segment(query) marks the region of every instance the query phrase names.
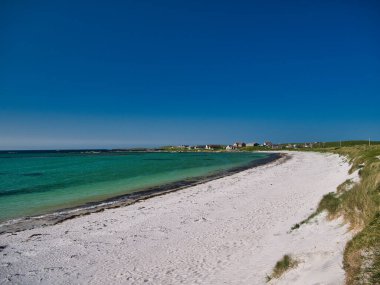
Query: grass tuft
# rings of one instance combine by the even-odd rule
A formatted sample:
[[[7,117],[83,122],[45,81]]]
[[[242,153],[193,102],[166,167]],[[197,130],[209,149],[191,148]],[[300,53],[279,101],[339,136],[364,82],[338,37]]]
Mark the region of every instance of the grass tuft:
[[[328,212],[329,218],[333,218],[337,216],[338,214],[339,209],[340,205],[340,200],[335,193],[332,192],[325,195],[324,195],[317,208],[317,210],[304,220],[292,226],[290,231],[296,230],[296,229],[300,228],[303,224],[307,223],[312,219],[325,210]]]
[[[283,256],[282,259],[278,261],[273,269],[272,273],[271,275],[267,275],[266,279],[267,281],[268,282],[274,278],[278,278],[282,276],[284,273],[290,269],[295,267],[298,263],[295,259],[294,259],[288,254],[287,254]]]
[[[331,192],[325,195],[324,195],[318,206],[317,210],[317,214],[318,214],[325,210],[328,212],[330,218],[335,218],[340,208],[340,206],[341,202],[339,197],[337,197],[335,193]]]
[[[356,234],[352,240],[347,243],[344,254],[344,268],[346,272],[346,285],[353,285],[380,284],[380,158],[380,145],[349,145],[351,146],[325,148],[321,149],[311,149],[314,151],[335,153],[343,156],[347,158],[351,165],[350,174],[357,170],[361,181],[357,183],[347,180],[339,186],[336,193],[330,193],[324,196],[318,206],[317,210],[313,213],[305,220],[293,226],[291,230],[296,229],[313,218],[321,212],[326,210],[330,218],[342,216]]]

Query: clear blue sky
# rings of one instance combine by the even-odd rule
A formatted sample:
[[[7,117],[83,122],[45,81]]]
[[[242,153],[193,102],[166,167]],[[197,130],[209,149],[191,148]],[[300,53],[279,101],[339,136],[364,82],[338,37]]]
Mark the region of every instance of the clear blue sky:
[[[300,141],[320,141],[352,139],[380,139],[380,1],[158,1],[6,1],[0,1],[0,149],[34,148],[121,147],[135,145],[188,144],[199,143],[230,143],[236,140],[255,141],[271,140],[275,142]]]

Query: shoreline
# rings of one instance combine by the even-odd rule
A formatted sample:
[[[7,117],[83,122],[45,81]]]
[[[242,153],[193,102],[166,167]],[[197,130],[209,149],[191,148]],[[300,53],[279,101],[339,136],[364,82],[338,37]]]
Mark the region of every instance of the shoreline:
[[[269,164],[282,159],[284,161],[290,157],[282,153],[270,152],[268,157],[255,160],[245,165],[231,168],[232,169],[218,171],[207,175],[191,178],[184,179],[177,181],[147,188],[131,193],[116,196],[99,201],[89,202],[79,206],[60,209],[45,214],[39,215],[22,217],[0,222],[0,236],[7,233],[13,233],[36,228],[49,226],[61,223],[68,220],[94,213],[102,212],[107,209],[111,209],[128,206],[144,200],[174,192],[190,187],[202,184],[221,178],[229,176],[256,167]]]
[[[322,284],[343,284],[345,272],[342,268],[343,249],[351,234],[341,220],[329,221],[324,213],[296,230],[290,231],[291,227],[307,217],[314,211],[323,195],[335,191],[337,186],[350,177],[348,173],[350,166],[345,159],[337,155],[306,152],[289,153],[285,163],[277,161],[178,191],[169,193],[128,206],[105,210],[95,214],[83,216],[54,225],[15,233],[1,235],[0,252],[2,263],[0,270],[0,283],[8,284],[17,283],[65,284],[69,283],[118,284],[266,284],[265,279],[277,261],[285,254],[292,254],[299,262],[298,266],[277,279],[271,280],[268,284],[286,284],[303,285],[311,282]]]

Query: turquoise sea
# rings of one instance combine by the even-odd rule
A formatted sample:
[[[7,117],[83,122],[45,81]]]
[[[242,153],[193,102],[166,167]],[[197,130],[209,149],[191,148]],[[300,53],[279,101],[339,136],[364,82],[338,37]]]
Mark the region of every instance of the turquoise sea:
[[[91,202],[95,202],[121,195],[143,190],[148,188],[189,178],[199,177],[247,165],[257,160],[266,158],[269,154],[259,153],[178,153],[156,152],[73,152],[52,151],[48,152],[0,152],[0,221],[33,215],[39,215],[65,208],[79,206]]]

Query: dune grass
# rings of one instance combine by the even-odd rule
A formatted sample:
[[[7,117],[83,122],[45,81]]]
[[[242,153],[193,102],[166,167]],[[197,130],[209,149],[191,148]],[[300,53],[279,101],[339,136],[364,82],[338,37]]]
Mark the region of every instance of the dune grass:
[[[315,212],[314,212],[308,217],[304,220],[299,223],[296,224],[291,227],[291,231],[292,231],[301,227],[300,226],[308,222],[323,211],[325,210],[328,212],[328,216],[330,219],[334,218],[339,215],[338,213],[340,206],[340,199],[338,195],[335,193],[331,192],[325,195],[324,195],[317,208]]]
[[[297,229],[323,211],[327,211],[329,218],[343,217],[345,221],[349,224],[351,230],[356,233],[352,240],[348,242],[345,248],[343,264],[346,274],[346,285],[353,285],[380,284],[380,144],[370,146],[362,144],[356,145],[352,144],[342,147],[336,147],[337,144],[331,143],[334,147],[315,149],[310,150],[314,151],[335,153],[346,157],[352,165],[350,172],[358,171],[360,178],[360,183],[355,183],[348,179],[338,187],[336,192],[326,194],[319,203],[317,210],[306,219],[294,225],[291,230]]]
[[[278,261],[274,267],[271,275],[266,278],[268,282],[274,278],[278,278],[282,276],[284,273],[290,269],[295,267],[298,263],[296,260],[291,257],[291,255],[287,254],[286,254]]]
[[[336,193],[329,193],[323,197],[316,211],[309,218],[293,227],[295,229],[315,216],[322,211],[326,210],[331,218],[342,216],[356,234],[351,241],[347,243],[344,253],[344,268],[346,272],[346,285],[361,284],[380,284],[380,145],[374,145],[370,146],[362,145],[355,146],[327,148],[314,150],[314,151],[331,152],[347,157],[352,165],[350,172],[358,171],[360,178],[360,182],[355,184],[350,181],[346,181],[339,186]]]
[[[348,191],[343,192],[340,197],[339,211],[346,221],[349,222],[351,229],[356,231],[357,233],[354,237],[346,246],[344,254],[344,268],[346,271],[346,284],[350,285],[355,284],[380,284],[380,158],[380,146],[358,146],[346,148],[335,149],[334,152],[347,156],[352,164],[351,172],[358,170],[361,178],[360,183],[356,184]]]
[[[341,217],[349,224],[350,228],[355,234],[353,238],[345,246],[343,265],[346,273],[346,285],[365,285],[380,284],[380,142],[373,142],[369,146],[367,141],[350,141],[348,142],[338,142],[324,143],[323,148],[299,149],[302,151],[312,151],[338,154],[347,158],[352,166],[349,172],[359,171],[360,180],[357,184],[350,180],[347,180],[337,187],[337,191],[326,194],[319,203],[317,210],[304,220],[292,226],[291,231],[296,230],[319,214],[323,211],[327,211],[329,219]],[[274,277],[273,273],[271,276],[267,276],[268,281]],[[296,151],[297,149],[288,149]],[[277,272],[286,272],[281,270]]]

